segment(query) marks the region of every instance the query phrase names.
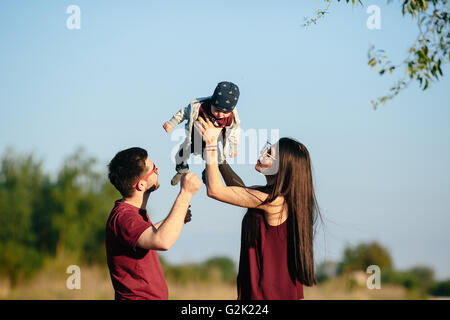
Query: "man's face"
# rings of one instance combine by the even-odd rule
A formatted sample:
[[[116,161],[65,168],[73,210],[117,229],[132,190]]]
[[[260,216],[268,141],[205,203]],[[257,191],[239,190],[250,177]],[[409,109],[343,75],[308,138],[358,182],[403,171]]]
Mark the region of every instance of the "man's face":
[[[227,118],[233,113],[231,112],[227,112],[217,108],[213,105],[211,105],[211,113],[213,114],[216,119],[220,119]]]
[[[145,180],[147,184],[147,188],[144,192],[152,192],[158,189],[159,187],[158,173],[157,171],[152,174]],[[145,162],[146,164],[146,174],[150,172],[156,168],[156,166],[148,157]]]

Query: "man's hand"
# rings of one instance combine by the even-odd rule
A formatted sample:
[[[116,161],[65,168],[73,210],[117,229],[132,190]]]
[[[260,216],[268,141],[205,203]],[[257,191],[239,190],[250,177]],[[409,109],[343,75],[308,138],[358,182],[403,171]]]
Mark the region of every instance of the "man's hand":
[[[169,122],[165,122],[163,125],[164,130],[165,128],[166,133],[170,133],[172,131],[173,127]]]
[[[201,181],[195,174],[191,172],[186,172],[188,173],[183,174],[182,179],[181,177],[180,191],[193,195],[199,190],[202,185]]]

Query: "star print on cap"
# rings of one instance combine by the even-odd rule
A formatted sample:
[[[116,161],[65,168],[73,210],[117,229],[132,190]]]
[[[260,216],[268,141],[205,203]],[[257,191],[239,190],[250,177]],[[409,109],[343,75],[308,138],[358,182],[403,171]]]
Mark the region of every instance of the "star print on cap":
[[[217,86],[211,98],[213,105],[217,108],[223,110],[227,112],[232,112],[237,104],[238,100],[240,94],[238,86],[230,82],[220,82]]]

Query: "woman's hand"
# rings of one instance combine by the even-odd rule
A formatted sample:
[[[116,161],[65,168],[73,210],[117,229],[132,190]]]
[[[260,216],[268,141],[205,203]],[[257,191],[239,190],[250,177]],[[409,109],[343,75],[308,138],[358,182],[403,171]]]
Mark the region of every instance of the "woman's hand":
[[[218,128],[214,126],[212,122],[206,116],[206,119],[204,119],[200,116],[197,121],[195,121],[194,125],[197,132],[201,135],[207,146],[210,145],[216,145],[217,143],[218,136],[219,136],[222,130],[222,128]]]

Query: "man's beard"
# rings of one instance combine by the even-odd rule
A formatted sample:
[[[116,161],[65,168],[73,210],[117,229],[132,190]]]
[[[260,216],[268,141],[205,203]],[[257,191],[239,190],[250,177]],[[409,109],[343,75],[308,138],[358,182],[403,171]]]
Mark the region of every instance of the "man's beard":
[[[144,193],[149,194],[150,194],[150,193],[155,191],[161,186],[159,185],[161,184],[157,183],[155,184]]]

